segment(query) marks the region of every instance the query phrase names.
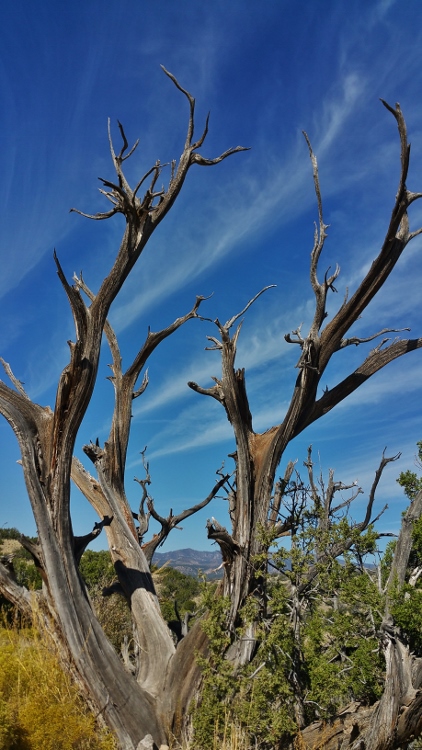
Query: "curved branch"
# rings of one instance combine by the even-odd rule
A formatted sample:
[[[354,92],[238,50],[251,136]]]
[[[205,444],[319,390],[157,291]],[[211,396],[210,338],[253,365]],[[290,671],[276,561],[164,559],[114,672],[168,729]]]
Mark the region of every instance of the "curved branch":
[[[386,508],[384,508],[380,515],[378,515],[376,519],[371,519],[372,510],[375,499],[375,493],[383,472],[388,463],[394,462],[400,458],[401,452],[392,457],[385,457],[385,449],[384,449],[380,465],[376,471],[374,480],[370,492],[365,517],[363,521],[355,526],[360,530],[365,530],[369,524],[375,522]]]
[[[352,393],[373,375],[394,360],[410,352],[422,347],[422,338],[418,339],[394,341],[389,347],[384,348],[378,347],[371,352],[361,366],[330,390],[325,391],[323,395],[305,415],[299,420],[293,436],[297,435],[309,425],[326,413]]]
[[[408,173],[410,154],[410,145],[407,141],[407,130],[405,121],[399,103],[396,103],[395,108],[391,107],[384,99],[380,98],[380,100],[387,110],[393,115],[396,120],[400,137],[401,151],[401,171],[397,193],[397,197],[401,196],[406,189],[406,181]]]
[[[106,336],[113,359],[113,370],[115,369],[121,371],[121,362],[122,360],[117,338],[113,328],[107,319],[104,325],[104,332]],[[90,289],[85,282],[83,278],[82,271],[78,277],[75,272],[73,275],[73,280],[77,289],[82,289],[92,304],[95,300],[96,296]]]
[[[24,384],[14,376],[13,372],[9,364],[4,359],[0,357],[0,361],[7,375],[14,386],[20,395],[29,400],[30,399],[26,392],[24,388]]]
[[[184,315],[178,318],[166,328],[158,332],[149,332],[146,340],[143,346],[137,355],[132,365],[128,369],[126,373],[126,377],[131,378],[138,377],[148,358],[159,344],[166,338],[172,334],[188,321],[194,318],[199,318],[198,310],[202,302],[206,301],[208,297],[197,295],[195,302],[191,310]]]
[[[329,288],[334,289],[333,284],[340,272],[339,266],[329,280],[326,273],[323,285],[319,283],[317,275],[318,264],[327,234],[326,231],[328,227],[323,220],[322,200],[321,195],[317,160],[306,132],[303,132],[309,150],[313,171],[314,188],[317,200],[319,227],[315,225],[314,240],[314,245],[311,254],[310,277],[312,286],[316,300],[316,307],[313,321],[308,338],[313,340],[315,346],[318,337],[318,333],[326,316],[326,300]]]
[[[181,91],[188,100],[189,102],[190,112],[187,135],[185,143],[185,150],[191,147],[194,130],[194,122],[195,100],[193,96],[185,89],[182,87],[174,75],[167,70],[163,65],[159,65],[165,74],[174,84],[179,91]]]
[[[0,593],[15,606],[17,607],[20,612],[29,618],[31,618],[33,610],[32,605],[32,597],[35,596],[35,592],[31,592],[25,587],[18,584],[13,572],[0,561]]]
[[[75,208],[70,208],[69,212],[75,213],[89,219],[94,220],[104,220],[112,217],[117,213],[121,212],[120,208],[116,207],[108,212],[99,212],[96,214],[92,215]]]
[[[326,230],[329,226],[324,223],[323,218],[322,201],[319,180],[318,166],[316,157],[314,153],[307,133],[303,131],[304,136],[308,147],[313,170],[314,187],[317,200],[319,225],[319,232],[315,227],[315,236],[314,247],[311,254],[311,282],[315,292],[318,293],[321,287],[317,279],[317,266],[323,247],[326,236]]]
[[[289,483],[296,463],[296,461],[289,461],[286,468],[283,478],[278,481],[276,485],[273,501],[270,507],[269,522],[273,525],[277,524],[281,502],[284,496],[285,490]]]
[[[233,154],[241,152],[250,150],[250,148],[248,147],[237,146],[229,149],[224,152],[219,156],[215,158],[211,159],[207,159],[196,153],[192,154],[191,159],[191,164],[197,164],[201,166],[213,166],[221,162]]]
[[[219,480],[205,499],[199,503],[189,508],[174,516],[171,509],[169,516],[165,518],[159,515],[154,508],[153,500],[150,497],[147,501],[148,508],[151,515],[161,526],[160,532],[153,537],[150,541],[144,544],[142,548],[149,563],[151,563],[155,550],[164,543],[172,529],[177,527],[184,520],[208,505],[218,492],[230,478],[230,474],[224,474]]]
[[[82,340],[86,337],[88,323],[87,318],[88,311],[85,305],[77,287],[71,287],[68,283],[65,276],[59,261],[55,249],[53,255],[55,261],[59,278],[64,288],[70,304],[74,320],[76,333],[77,341]]]
[[[401,165],[398,189],[389,224],[380,252],[356,291],[349,300],[344,303],[334,317],[327,325],[321,335],[321,348],[320,367],[321,371],[325,368],[333,352],[338,350],[340,343],[346,332],[359,317],[386,281],[409,241],[416,235],[409,232],[407,210],[409,206],[420,194],[407,192],[406,183],[409,164],[410,146],[407,141],[406,125],[399,105],[393,108],[381,99],[386,108],[392,113],[396,120],[399,132],[401,149]]]
[[[228,332],[233,325],[251,306],[259,297],[269,289],[276,288],[277,285],[273,284],[267,286],[262,289],[251,299],[249,301],[243,309],[226,322],[223,327],[217,320],[215,321],[217,325],[220,329],[224,327],[224,330]]]
[[[192,381],[188,381],[187,386],[196,392],[214,398],[222,404],[224,397],[221,388],[219,384],[207,389],[200,386],[196,383]]]
[[[197,294],[194,305],[189,312],[175,320],[172,324],[158,332],[149,331],[145,341],[131,365],[123,375],[122,368],[122,359],[116,333],[107,319],[104,324],[104,331],[111,351],[113,362],[111,366],[113,374],[110,378],[115,390],[115,405],[109,438],[104,450],[105,462],[105,468],[123,488],[123,481],[132,412],[132,401],[140,396],[145,390],[148,384],[148,373],[145,372],[143,380],[139,388],[135,390],[137,380],[148,359],[159,344],[192,318],[199,318],[198,311],[200,304],[208,298]],[[86,284],[82,276],[74,274],[73,279],[78,290],[82,290],[94,305],[96,297]]]
[[[378,332],[370,336],[365,338],[355,337],[351,337],[347,339],[341,339],[338,349],[344,348],[348,346],[353,345],[357,346],[363,343],[367,343],[387,333],[396,333],[405,331],[409,331],[412,329],[408,328],[397,329],[393,329],[385,328]]]
[[[81,559],[82,555],[91,541],[92,541],[98,537],[104,527],[110,525],[113,519],[112,517],[106,516],[100,522],[96,522],[91,532],[83,536],[74,536],[74,552],[77,563],[79,564]]]
[[[240,548],[238,544],[228,532],[226,528],[220,524],[215,518],[211,518],[206,524],[208,537],[219,544],[224,563],[230,565],[236,555],[240,553]]]

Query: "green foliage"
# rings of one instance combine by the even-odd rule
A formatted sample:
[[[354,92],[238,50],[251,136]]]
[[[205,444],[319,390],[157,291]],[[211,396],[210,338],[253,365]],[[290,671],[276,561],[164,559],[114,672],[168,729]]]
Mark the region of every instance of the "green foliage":
[[[75,688],[61,669],[54,654],[41,641],[35,630],[17,630],[1,628],[0,633],[0,746],[2,750],[113,750],[115,744],[110,734],[100,729],[79,697]]]
[[[41,576],[32,559],[28,552],[22,548],[16,552],[13,562],[13,565],[16,576],[17,582],[31,590],[36,590],[42,588],[42,581]]]
[[[79,569],[84,580],[90,591],[96,587],[103,587],[111,584],[116,576],[109,552],[104,550],[100,551],[86,550],[83,554],[80,563]]]
[[[345,565],[338,571],[340,580],[333,592],[334,596],[331,603],[327,597],[322,606],[315,607],[303,626],[303,653],[308,672],[308,689],[307,700],[315,702],[320,707],[319,714],[324,718],[329,718],[343,705],[352,700],[358,700],[366,704],[371,704],[380,697],[383,689],[383,677],[384,663],[379,646],[378,631],[381,622],[382,598],[377,589],[375,582],[366,574]]]
[[[21,533],[15,527],[7,528],[2,527],[0,530],[0,547],[5,540],[12,539],[19,541],[21,537]]]
[[[410,565],[414,567],[418,565],[422,564],[422,519],[421,517],[413,523],[412,536],[412,548],[410,561]]]
[[[293,741],[302,722],[309,723],[316,719],[330,720],[341,707],[353,700],[369,705],[377,701],[383,692],[384,666],[378,635],[385,598],[379,593],[376,572],[366,562],[377,550],[377,533],[371,525],[362,532],[343,509],[326,520],[322,504],[308,496],[292,535],[290,548],[275,547],[269,531],[261,531],[262,552],[254,561],[257,577],[264,577],[265,605],[261,596],[251,595],[244,604],[234,639],[241,639],[252,622],[257,641],[257,650],[251,663],[235,671],[224,655],[232,640],[224,629],[229,603],[215,596],[209,587],[205,589],[203,605],[208,611],[203,627],[209,638],[210,658],[200,661],[203,677],[202,697],[193,710],[194,746],[206,750],[222,745],[228,722],[238,728],[242,737],[248,737],[250,745],[268,750]],[[269,570],[278,570],[278,574],[266,573],[269,548],[271,552]]]
[[[411,650],[418,656],[422,656],[422,577],[415,576],[412,581],[412,576],[422,565],[422,518],[420,517],[413,522],[412,535],[412,547],[409,557],[406,580],[403,586],[399,588],[395,582],[389,593],[390,599],[390,610],[396,624],[401,630],[408,643]],[[418,477],[416,473],[409,470],[401,473],[397,481],[403,487],[407,497],[412,500],[422,488],[422,476]],[[392,543],[387,549],[383,562],[385,567],[384,579],[386,580],[391,566],[392,556],[396,543]],[[422,467],[422,440],[417,443],[418,449],[418,464]]]
[[[29,552],[20,545],[16,544],[16,547],[13,552],[13,569],[18,583],[23,586],[31,590],[36,590],[41,588],[42,584],[42,580],[40,575]],[[16,542],[20,542],[22,534],[15,528],[6,529],[2,528],[0,531],[0,554],[4,553],[5,542],[12,540]],[[4,597],[0,595],[0,609],[5,616],[7,614],[11,623],[14,617],[14,608]],[[30,541],[37,542],[37,538],[30,538]]]
[[[198,657],[198,663],[201,668],[203,677],[203,686],[200,703],[193,714],[193,725],[195,737],[195,744],[203,750],[211,750],[215,743],[215,732],[227,724],[227,708],[230,696],[234,694],[236,688],[235,677],[232,667],[224,657],[224,653],[230,643],[230,638],[225,629],[225,623],[229,604],[228,600],[220,596],[215,596],[217,584],[208,584],[204,581],[202,592],[202,605],[209,611],[203,624],[203,628],[209,639],[209,653],[208,658]]]
[[[391,613],[394,619],[396,625],[398,625],[409,644],[410,649],[414,652],[416,656],[422,656],[422,589],[405,584],[400,590],[395,589],[392,594]]]
[[[209,638],[210,659],[200,661],[204,680],[201,701],[193,713],[195,747],[207,750],[216,746],[216,732],[221,734],[228,722],[238,726],[251,743],[263,748],[272,748],[283,738],[287,741],[296,736],[298,699],[302,701],[304,714],[309,722],[317,718],[330,718],[344,704],[356,699],[369,705],[379,698],[383,689],[383,661],[377,634],[381,619],[382,602],[374,580],[352,564],[340,564],[333,561],[332,570],[320,575],[318,598],[306,597],[301,604],[300,636],[295,635],[292,623],[293,588],[284,576],[268,576],[268,615],[260,621],[257,631],[259,645],[253,662],[235,672],[223,655],[230,642],[224,626],[229,604],[208,590],[204,602],[209,612],[203,626]],[[257,618],[256,598],[251,596],[242,611],[243,627],[239,629],[236,637],[240,638],[248,622]],[[293,563],[288,577],[293,577],[297,572]],[[279,558],[286,558],[286,550],[280,550]],[[302,561],[295,555],[303,574]]]
[[[259,646],[253,662],[243,669],[237,692],[232,704],[232,710],[239,724],[248,734],[252,741],[260,747],[272,746],[283,738],[292,738],[298,730],[294,709],[295,698],[293,685],[290,679],[295,650],[294,638],[289,615],[289,589],[278,577],[270,576],[268,582],[268,615],[261,622],[257,632]],[[243,621],[248,622],[251,611],[250,600],[242,611]]]
[[[177,602],[177,606],[180,616],[183,616],[187,611],[192,613],[198,608],[195,600],[199,595],[201,586],[198,580],[173,568],[166,566],[154,571],[154,576],[162,613],[165,620],[168,622],[175,619],[176,614],[175,609],[175,602]]]
[[[86,584],[98,619],[106,635],[118,653],[126,636],[130,643],[133,633],[130,611],[126,601],[123,596],[116,594],[107,597],[103,596],[103,590],[111,585],[117,578],[109,551],[98,551],[88,550],[83,553],[80,564],[80,572]]]
[[[396,540],[391,540],[387,545],[383,556],[381,560],[381,582],[383,588],[386,584],[391,570],[397,543]]]
[[[421,489],[422,491],[422,477],[418,477],[416,473],[407,469],[399,475],[397,482],[402,486],[407,497],[412,500]],[[422,441],[417,441],[418,451],[418,457],[417,462],[420,466],[422,462]]]
[[[394,584],[390,596],[390,608],[395,624],[399,626],[411,649],[417,656],[422,656],[422,578],[418,577],[412,586],[407,580],[400,589]],[[412,549],[409,557],[408,576],[422,565],[422,517],[414,521],[412,532]]]

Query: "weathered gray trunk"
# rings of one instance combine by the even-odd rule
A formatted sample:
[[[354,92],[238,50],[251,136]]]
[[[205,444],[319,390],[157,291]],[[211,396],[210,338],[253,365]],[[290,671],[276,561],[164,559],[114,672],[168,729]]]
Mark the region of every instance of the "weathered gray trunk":
[[[116,155],[110,135],[111,156],[117,177],[116,183],[102,180],[113,209],[88,218],[103,220],[121,212],[126,220],[126,228],[115,262],[96,295],[91,294],[77,277],[72,287],[66,279],[55,255],[58,274],[67,295],[75,323],[75,342],[70,342],[70,363],[63,371],[58,386],[54,411],[33,404],[7,364],[3,363],[13,387],[0,383],[0,411],[8,421],[19,442],[26,485],[38,532],[38,544],[27,545],[44,578],[44,595],[38,595],[39,604],[48,609],[52,636],[96,714],[102,716],[114,732],[122,748],[132,750],[147,733],[159,744],[165,739],[167,720],[159,700],[170,661],[174,655],[174,646],[169,632],[161,616],[148,564],[141,549],[124,491],[124,475],[132,402],[144,389],[146,382],[136,392],[135,385],[148,357],[160,341],[197,314],[201,298],[197,299],[192,311],[158,334],[150,334],[128,372],[123,376],[117,342],[107,320],[109,309],[152,234],[174,203],[192,166],[216,164],[243,148],[230,149],[215,159],[205,159],[197,152],[207,136],[207,125],[198,140],[194,140],[194,99],[165,71],[189,102],[189,116],[186,140],[179,162],[173,164],[168,189],[154,190],[162,169],[158,161],[133,190],[125,178],[122,168],[128,145],[123,129],[119,124],[123,142],[121,152]],[[70,514],[70,483],[75,440],[95,387],[103,331],[108,336],[114,362],[113,380],[116,391],[116,405],[109,445],[93,457],[98,469],[99,482],[83,476],[84,483],[89,486],[88,497],[98,495],[93,504],[107,518],[112,557],[122,591],[130,606],[137,630],[141,654],[138,684],[128,673],[106,638],[93,612],[78,571],[77,562],[81,554],[80,541],[74,539]],[[29,593],[17,586],[12,573],[0,565],[0,591],[27,611],[31,610]],[[138,195],[139,188],[150,174],[150,183],[142,199]],[[85,302],[81,290],[90,298],[89,307]]]
[[[255,555],[262,552],[262,529],[268,530],[269,524],[275,522],[268,516],[277,469],[286,448],[292,439],[344,399],[369,378],[394,359],[422,346],[422,338],[411,341],[396,339],[386,347],[387,338],[373,349],[357,369],[331,389],[318,396],[321,378],[334,354],[351,345],[358,346],[391,331],[384,329],[366,338],[346,337],[349,331],[387,280],[407,245],[421,230],[410,232],[407,210],[422,194],[409,192],[406,187],[410,153],[405,122],[399,106],[394,109],[383,102],[396,119],[401,142],[401,167],[399,186],[385,238],[378,256],[351,298],[346,300],[327,324],[327,298],[340,272],[339,266],[330,277],[326,272],[323,282],[318,279],[318,265],[327,235],[323,215],[317,163],[308,138],[305,134],[311,158],[318,209],[318,219],[311,256],[310,279],[315,298],[315,314],[307,336],[302,336],[300,327],[285,337],[286,342],[300,346],[300,355],[296,366],[299,371],[284,421],[261,434],[254,432],[246,389],[244,369],[235,369],[236,352],[241,323],[231,332],[234,325],[267,287],[254,297],[242,311],[223,324],[217,318],[214,322],[218,330],[218,338],[210,335],[211,348],[220,351],[222,362],[221,378],[214,378],[215,385],[208,389],[190,381],[189,386],[199,393],[214,398],[222,405],[232,426],[236,442],[235,461],[235,486],[230,498],[231,534],[214,523],[209,528],[209,536],[220,544],[225,564],[225,592],[232,599],[228,625],[233,631],[244,600],[255,587],[252,562]]]
[[[70,287],[56,257],[58,274],[67,295],[75,323],[75,342],[70,342],[70,361],[60,377],[54,411],[33,404],[7,365],[3,363],[13,387],[0,383],[0,409],[19,441],[25,480],[38,532],[38,545],[26,544],[43,575],[44,593],[38,596],[40,606],[46,608],[54,641],[96,713],[102,716],[115,733],[122,748],[132,750],[147,733],[159,744],[168,736],[179,735],[190,703],[201,677],[194,654],[206,653],[207,641],[198,623],[175,650],[158,605],[146,557],[140,546],[141,528],[136,529],[124,489],[124,480],[132,403],[146,387],[147,377],[137,390],[135,385],[151,353],[163,339],[197,314],[200,297],[190,312],[159,333],[149,333],[133,363],[124,374],[116,338],[107,320],[109,309],[152,234],[173,205],[193,164],[210,167],[243,148],[230,149],[215,159],[206,159],[197,152],[207,136],[208,122],[198,141],[194,141],[194,98],[167,74],[188,100],[190,112],[185,146],[177,166],[174,162],[168,189],[155,190],[162,168],[158,161],[132,190],[122,170],[128,144],[120,125],[124,145],[117,156],[110,138],[111,154],[117,177],[116,183],[102,180],[112,210],[89,217],[100,221],[121,212],[127,224],[117,258],[96,295],[90,292],[81,277]],[[232,425],[236,442],[236,477],[229,498],[232,529],[228,531],[215,521],[209,522],[209,536],[219,542],[224,558],[224,593],[232,599],[227,625],[234,641],[228,656],[237,664],[252,659],[255,641],[254,622],[239,644],[234,635],[245,599],[253,593],[265,605],[263,573],[253,561],[265,548],[261,532],[275,531],[275,537],[286,530],[270,506],[278,464],[290,441],[393,359],[422,346],[422,339],[396,340],[388,346],[377,345],[360,367],[324,395],[317,397],[321,377],[334,354],[349,345],[359,345],[386,333],[386,329],[366,339],[344,337],[388,277],[409,241],[421,231],[409,232],[407,209],[420,195],[406,189],[409,154],[405,124],[399,107],[392,111],[398,125],[401,143],[401,174],[391,219],[380,253],[351,299],[346,300],[324,329],[327,296],[340,270],[320,282],[317,277],[318,263],[326,236],[316,162],[308,140],[318,205],[319,223],[311,256],[311,282],[315,297],[315,316],[308,335],[303,339],[299,328],[285,339],[300,346],[299,372],[284,422],[259,435],[253,429],[243,370],[234,369],[240,324],[232,336],[229,330],[248,307],[223,325],[216,319],[220,339],[210,338],[222,356],[222,375],[209,390],[192,383],[194,389],[221,402]],[[108,518],[106,530],[120,589],[131,607],[141,653],[138,683],[129,675],[105,637],[92,610],[76,564],[82,551],[73,535],[70,512],[70,474],[102,518]],[[360,745],[368,750],[390,750],[399,737],[408,736],[419,727],[420,671],[398,638],[391,638],[386,624],[385,637],[387,673],[395,692],[375,709],[365,709],[363,721],[372,722],[368,742],[379,742],[381,722],[389,722],[382,745]],[[109,439],[103,447],[90,445],[84,448],[96,467],[98,479],[92,478],[72,457],[75,441],[95,386],[103,332],[107,336],[113,359],[111,379],[115,388],[115,407]],[[0,590],[26,612],[32,608],[29,593],[17,585],[11,573],[0,563]],[[178,520],[171,515],[166,519],[159,517],[148,498],[147,509],[162,525],[162,541]],[[186,517],[209,501],[227,477],[218,482],[208,498],[179,516]],[[148,176],[151,182],[142,199],[137,194]],[[143,505],[138,514],[140,527],[148,524]],[[157,543],[151,542],[144,547],[150,560]],[[352,728],[349,739],[370,730]]]

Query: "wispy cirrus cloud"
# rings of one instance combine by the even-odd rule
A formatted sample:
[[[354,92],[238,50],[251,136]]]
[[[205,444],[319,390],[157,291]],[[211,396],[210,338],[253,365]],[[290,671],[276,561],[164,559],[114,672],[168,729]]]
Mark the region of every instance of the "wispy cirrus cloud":
[[[309,188],[312,183],[310,168],[302,140],[296,139],[287,158],[281,164],[274,158],[258,154],[251,168],[242,167],[236,178],[226,184],[224,192],[218,191],[206,201],[206,214],[193,198],[188,212],[193,215],[197,210],[200,217],[193,232],[181,214],[182,227],[155,246],[154,254],[143,260],[142,275],[136,269],[128,283],[124,302],[117,304],[113,311],[112,321],[117,331],[122,331],[139,317],[146,310],[173,292],[181,288],[217,264],[231,251],[238,252],[245,237],[250,241],[262,228],[266,230],[275,223],[281,227],[307,210],[315,200],[313,192]],[[338,138],[342,127],[353,111],[353,106],[365,86],[360,76],[350,73],[341,81],[336,92],[328,97],[316,121],[316,147],[320,155],[327,153]],[[350,171],[344,174],[344,183],[361,177],[360,173]],[[177,250],[176,262],[166,260],[176,246]],[[328,187],[327,195],[339,188],[338,183]],[[336,148],[330,158],[336,160]]]
[[[180,411],[167,423],[164,429],[158,431],[149,445],[149,458],[154,458],[222,443],[232,440],[232,431],[223,409],[218,407],[213,400],[198,396],[198,401],[191,406]],[[392,378],[387,369],[376,375],[354,393],[338,405],[336,410],[343,421],[345,414],[367,407],[379,406],[383,404],[387,406],[397,392],[404,392],[408,398],[419,391],[422,377],[422,363],[413,361],[411,367],[405,366]],[[264,392],[262,380],[259,376],[248,378],[248,389],[251,401],[258,395],[253,416],[254,429],[262,432],[282,420],[289,403],[283,397],[282,379],[278,363],[274,361],[272,371],[267,373]],[[130,467],[138,464],[141,460],[136,460]],[[371,453],[372,466],[375,459]],[[401,431],[397,424],[397,435]]]

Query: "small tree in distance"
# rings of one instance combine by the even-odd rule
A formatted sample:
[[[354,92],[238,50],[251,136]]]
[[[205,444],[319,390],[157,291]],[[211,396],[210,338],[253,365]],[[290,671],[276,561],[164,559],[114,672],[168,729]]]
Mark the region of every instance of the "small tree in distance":
[[[235,361],[242,316],[262,291],[223,325],[217,318],[210,344],[221,353],[222,370],[211,389],[189,382],[192,389],[221,403],[233,428],[236,444],[234,476],[222,473],[206,499],[177,515],[159,516],[148,493],[149,475],[141,482],[143,493],[138,513],[133,513],[125,494],[125,470],[133,401],[147,389],[146,363],[158,344],[189,320],[198,317],[203,298],[197,297],[192,309],[160,332],[150,332],[131,365],[124,372],[117,338],[107,318],[110,307],[153,233],[173,205],[192,165],[211,166],[246,148],[235,147],[210,160],[199,153],[208,132],[208,119],[198,140],[194,135],[195,100],[167,70],[163,70],[189,102],[188,132],[180,160],[172,162],[167,189],[156,187],[164,166],[157,160],[132,189],[125,176],[123,164],[134,153],[119,122],[122,148],[116,155],[110,134],[110,148],[117,181],[102,180],[102,193],[112,206],[107,212],[91,215],[76,211],[95,220],[106,220],[120,212],[125,218],[125,230],[114,264],[95,294],[79,274],[70,285],[55,254],[57,271],[71,307],[75,325],[75,342],[69,342],[70,358],[59,379],[54,410],[33,403],[7,363],[2,362],[11,384],[0,383],[0,410],[15,432],[20,446],[24,476],[38,531],[38,543],[21,538],[44,579],[38,607],[65,663],[98,716],[110,726],[122,748],[132,750],[149,733],[157,745],[182,732],[189,706],[202,678],[198,658],[207,654],[209,640],[199,621],[176,646],[159,608],[149,567],[156,548],[181,521],[207,505],[222,487],[227,490],[231,527],[229,531],[214,519],[208,523],[208,537],[220,544],[224,573],[222,595],[231,601],[222,625],[226,658],[235,669],[241,669],[253,659],[259,644],[259,627],[266,615],[266,558],[270,541],[295,532],[296,514],[281,517],[282,499],[294,468],[290,465],[283,480],[276,484],[277,469],[288,443],[391,361],[422,346],[422,339],[384,338],[392,329],[382,329],[363,339],[348,332],[384,284],[408,243],[422,230],[409,231],[408,207],[422,196],[406,188],[410,150],[401,107],[384,104],[397,122],[401,148],[401,166],[398,190],[382,248],[354,294],[344,300],[336,314],[327,322],[326,301],[340,272],[319,276],[319,263],[326,236],[316,159],[307,135],[319,215],[311,257],[310,279],[315,298],[315,315],[307,335],[298,328],[284,338],[299,348],[298,375],[284,420],[261,434],[253,429],[243,370],[236,369]],[[397,747],[400,739],[418,731],[421,697],[414,682],[415,666],[396,632],[393,639],[391,616],[386,612],[382,627],[388,676],[397,687],[393,701],[386,688],[387,699],[361,721],[356,707],[357,736],[368,750]],[[102,631],[77,568],[84,549],[104,527],[117,577],[113,590],[124,596],[130,607],[140,657],[135,679],[130,676]],[[94,478],[73,454],[76,437],[94,390],[103,333],[110,347],[115,402],[109,437],[103,446],[91,443],[83,448],[97,470]],[[380,339],[359,367],[331,389],[319,394],[320,380],[333,355],[352,345],[357,346]],[[101,518],[90,535],[74,537],[70,513],[70,483],[72,478]],[[344,553],[355,543],[356,534],[372,525],[374,496],[371,492],[364,520],[350,529],[334,550],[315,549],[316,562],[319,566]],[[26,613],[31,613],[31,593],[19,585],[9,567],[0,564],[0,592]],[[407,547],[398,544],[395,568],[400,579]],[[145,539],[151,514],[160,525],[160,532],[149,541]],[[242,613],[252,598],[256,604],[253,617],[246,620]],[[411,504],[411,517],[420,512],[421,492]],[[328,506],[324,522],[329,525],[332,507]],[[388,460],[383,458],[379,474]],[[383,722],[389,729],[381,733]]]

